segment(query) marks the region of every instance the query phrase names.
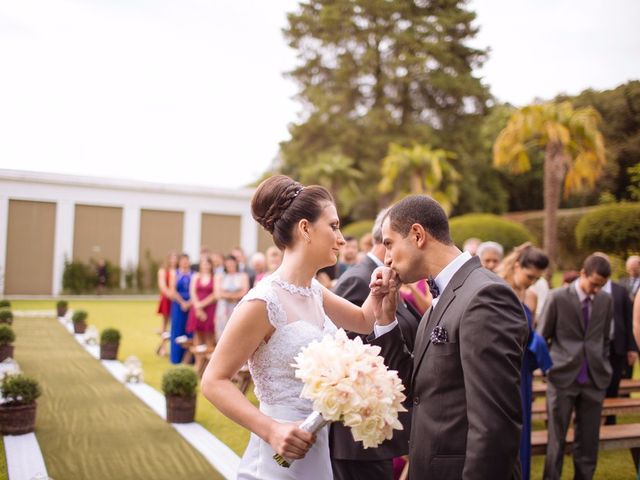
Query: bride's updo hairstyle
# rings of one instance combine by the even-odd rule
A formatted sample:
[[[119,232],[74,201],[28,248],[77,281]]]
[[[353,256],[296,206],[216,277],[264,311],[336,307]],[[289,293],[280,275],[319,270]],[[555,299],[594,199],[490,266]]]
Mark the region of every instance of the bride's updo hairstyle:
[[[263,181],[258,187],[252,199],[252,217],[272,235],[275,245],[281,250],[292,245],[294,228],[300,220],[305,219],[312,223],[316,221],[321,214],[326,202],[335,203],[328,190],[321,186],[314,185],[306,187],[284,175],[275,175]]]

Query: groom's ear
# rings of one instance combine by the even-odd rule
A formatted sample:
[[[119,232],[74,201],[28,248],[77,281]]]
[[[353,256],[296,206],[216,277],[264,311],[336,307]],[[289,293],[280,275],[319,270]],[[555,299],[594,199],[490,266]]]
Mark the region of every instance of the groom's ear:
[[[426,245],[427,239],[427,234],[423,226],[415,222],[411,227],[409,234],[410,238],[412,239],[415,244],[417,248],[422,249]]]

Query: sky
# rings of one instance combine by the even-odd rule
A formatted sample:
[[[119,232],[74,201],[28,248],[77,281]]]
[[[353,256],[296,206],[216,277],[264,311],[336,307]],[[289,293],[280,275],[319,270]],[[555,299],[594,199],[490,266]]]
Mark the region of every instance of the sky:
[[[289,0],[0,0],[0,168],[50,172],[229,188],[241,187],[257,179],[271,164],[277,154],[279,142],[289,139],[288,126],[299,118],[301,104],[294,98],[298,87],[282,74],[296,66],[296,53],[287,46],[280,30],[286,25],[286,13],[296,9],[297,1]],[[475,11],[480,32],[472,45],[490,49],[489,61],[477,72],[498,99],[520,106],[539,98],[551,98],[560,93],[576,94],[587,88],[608,89],[640,77],[640,2],[636,0],[470,0],[469,8]]]

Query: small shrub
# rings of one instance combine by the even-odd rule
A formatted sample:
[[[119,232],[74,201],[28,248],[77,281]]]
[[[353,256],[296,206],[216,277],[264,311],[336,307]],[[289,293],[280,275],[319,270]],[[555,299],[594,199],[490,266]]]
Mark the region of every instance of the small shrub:
[[[116,329],[112,328],[106,328],[101,332],[100,341],[101,344],[112,343],[116,343],[120,342],[121,336],[120,331]]]
[[[16,406],[29,404],[36,400],[41,394],[41,390],[37,381],[22,374],[10,375],[5,376],[0,386],[0,390],[3,397],[7,400],[7,404]]]
[[[12,329],[9,325],[0,325],[0,345],[8,345],[12,344],[15,340],[15,334]]]
[[[575,232],[576,241],[579,247],[592,251],[601,251],[625,257],[637,251],[640,247],[640,203],[622,203],[614,205],[605,205],[585,214],[578,223]]]
[[[11,325],[13,321],[13,315],[12,311],[6,308],[4,308],[0,310],[0,323],[3,323]]]
[[[78,310],[73,313],[72,317],[72,321],[74,324],[79,323],[86,323],[86,320],[88,316],[87,312],[83,310]]]
[[[68,302],[64,300],[59,300],[56,304],[56,308],[59,309],[65,308],[64,309],[68,308]]]
[[[506,253],[516,246],[528,241],[534,242],[534,238],[530,232],[521,224],[508,220],[492,214],[469,214],[455,217],[450,220],[450,230],[453,241],[457,246],[462,246],[465,240],[471,237],[477,237],[484,241],[494,241],[499,243],[503,246]]]
[[[197,375],[192,368],[185,366],[181,366],[172,369],[165,372],[162,378],[162,390],[165,395],[174,396],[180,396],[191,397],[195,396],[198,380]]]
[[[8,300],[2,299],[4,300],[0,300],[0,308],[10,308],[11,306],[10,302]]]

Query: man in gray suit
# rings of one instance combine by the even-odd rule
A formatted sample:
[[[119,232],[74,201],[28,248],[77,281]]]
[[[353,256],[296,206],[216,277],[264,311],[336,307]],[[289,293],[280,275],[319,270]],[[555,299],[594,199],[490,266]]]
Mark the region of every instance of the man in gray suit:
[[[393,468],[392,459],[407,454],[411,419],[410,412],[400,412],[399,418],[405,430],[395,431],[392,439],[384,441],[379,447],[364,449],[361,442],[356,442],[353,438],[350,429],[339,422],[331,423],[329,439],[332,467],[335,480],[393,480]],[[386,250],[382,242],[382,221],[386,213],[386,209],[379,214],[372,230],[373,248],[361,262],[350,268],[341,276],[333,289],[335,293],[359,306],[363,304],[370,292],[369,286],[372,273],[378,266],[382,266]],[[418,313],[413,314],[401,300],[397,305],[396,316],[400,331],[408,347],[412,351],[420,317]],[[356,334],[348,333],[352,339]]]
[[[591,479],[596,469],[601,411],[604,397],[611,378],[611,365],[609,361],[609,339],[613,309],[611,296],[601,291],[611,273],[610,263],[599,255],[591,255],[584,262],[579,278],[569,286],[553,290],[550,294],[539,320],[540,333],[549,341],[553,365],[548,375],[547,401],[548,419],[548,441],[544,471],[544,479],[557,479],[561,477],[566,434],[574,408],[576,413],[573,455],[576,479]]]
[[[521,304],[510,287],[492,272],[481,267],[478,259],[460,251],[451,240],[447,217],[440,205],[428,196],[406,197],[391,208],[383,224],[384,243],[387,250],[385,262],[391,269],[376,269],[372,283],[372,295],[376,300],[375,344],[382,346],[382,354],[390,365],[397,369],[409,387],[408,395],[413,404],[410,444],[410,479],[519,479],[521,475],[518,454],[522,421],[522,408],[520,390],[520,368],[528,334],[527,321]],[[393,316],[397,299],[392,291],[396,281],[407,283],[433,276],[440,293],[421,321],[413,355],[408,354],[399,331],[394,327]]]

